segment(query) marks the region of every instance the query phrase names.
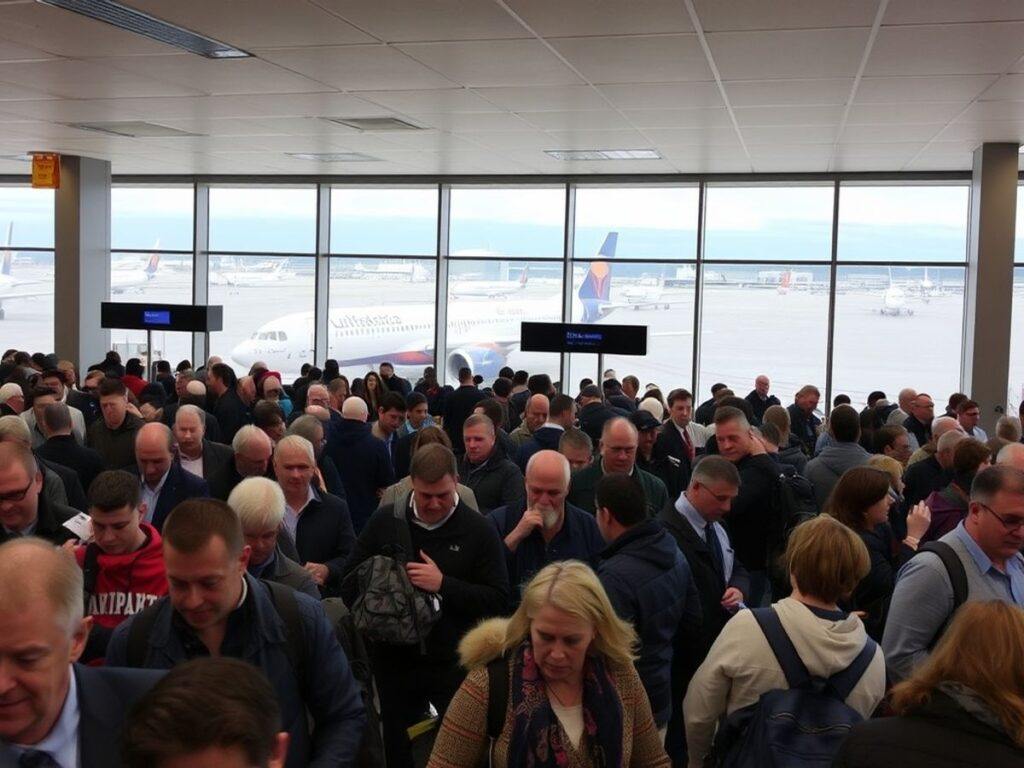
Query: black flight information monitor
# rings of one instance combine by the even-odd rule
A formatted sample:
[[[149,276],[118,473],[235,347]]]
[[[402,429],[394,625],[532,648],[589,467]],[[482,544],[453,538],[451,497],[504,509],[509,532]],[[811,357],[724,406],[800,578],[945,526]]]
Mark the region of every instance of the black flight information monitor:
[[[568,352],[643,356],[647,354],[647,326],[568,323],[522,322],[520,350],[535,352]]]
[[[103,302],[101,306],[101,328],[152,330],[205,333],[223,330],[223,308],[219,305],[184,305],[170,304]]]

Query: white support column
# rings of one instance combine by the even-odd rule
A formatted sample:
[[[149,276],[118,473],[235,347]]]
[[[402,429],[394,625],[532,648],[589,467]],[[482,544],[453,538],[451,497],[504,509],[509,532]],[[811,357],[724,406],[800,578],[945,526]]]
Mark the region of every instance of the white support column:
[[[448,298],[448,268],[451,185],[441,184],[439,189],[437,263],[434,349],[435,369],[439,383],[443,386],[447,381],[447,320]],[[457,380],[453,386],[459,386]]]
[[[80,372],[88,365],[102,360],[110,345],[110,332],[100,328],[100,303],[109,300],[110,286],[111,203],[111,167],[109,161],[65,155],[61,160],[61,185],[55,196],[55,233],[54,312],[55,350],[58,357],[74,361]]]
[[[209,300],[209,184],[197,182],[194,188],[194,211],[192,297],[193,305],[206,305]],[[210,354],[209,333],[194,333],[192,343],[192,360],[195,370],[204,365]]]
[[[329,354],[329,294],[330,242],[331,188],[329,184],[319,184],[317,199],[317,244],[315,270],[315,307],[314,358],[315,364],[322,368]]]

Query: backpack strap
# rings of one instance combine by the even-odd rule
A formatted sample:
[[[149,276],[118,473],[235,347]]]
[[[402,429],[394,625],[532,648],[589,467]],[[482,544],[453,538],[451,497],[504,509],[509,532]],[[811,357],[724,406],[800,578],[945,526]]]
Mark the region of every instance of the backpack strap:
[[[751,610],[782,670],[791,689],[797,689],[809,686],[811,682],[811,677],[804,663],[799,656],[773,607],[764,607]]]
[[[864,646],[858,655],[846,669],[836,673],[828,679],[828,686],[836,697],[841,701],[845,702],[867,670],[875,656],[877,645],[871,638],[867,636]]]
[[[133,668],[141,668],[145,666],[149,642],[149,638],[157,618],[162,601],[158,601],[151,604],[131,618],[126,641],[126,666]]]
[[[278,615],[285,624],[286,644],[285,650],[290,664],[298,680],[300,689],[306,689],[307,673],[305,631],[294,590],[288,586],[268,580],[260,582],[267,588],[272,603]]]
[[[923,544],[919,547],[918,552],[930,552],[938,556],[946,570],[952,586],[954,602],[953,609],[954,613],[966,600],[969,592],[966,572],[962,562],[954,549],[947,543],[940,541],[932,541]]]
[[[410,494],[406,493],[396,498],[393,510],[396,527],[397,544],[401,550],[401,555],[400,559],[403,564],[416,559],[411,538],[411,533],[406,516],[410,501]]]
[[[501,734],[507,714],[509,691],[509,661],[507,655],[502,655],[487,664],[488,682],[487,732],[489,738],[496,740]]]

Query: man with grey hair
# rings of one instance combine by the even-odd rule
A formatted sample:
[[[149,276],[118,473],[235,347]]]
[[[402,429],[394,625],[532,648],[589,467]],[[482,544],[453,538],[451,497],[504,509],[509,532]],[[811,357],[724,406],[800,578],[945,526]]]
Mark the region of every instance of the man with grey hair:
[[[1001,449],[996,457],[996,465],[1009,466],[1019,470],[1024,471],[1024,445],[1018,442],[1007,444]]]
[[[43,476],[42,494],[50,501],[61,506],[68,506],[80,511],[85,511],[87,507],[84,489],[77,474],[70,467],[41,458],[31,446],[31,434],[26,423],[20,417],[5,416],[0,418],[0,443],[13,443],[22,446],[31,451]]]
[[[246,544],[252,549],[247,568],[250,575],[256,578],[280,583],[320,600],[320,593],[312,577],[302,566],[285,555],[280,546],[280,534],[285,512],[285,499],[280,486],[269,478],[251,477],[241,481],[232,491],[227,500],[228,505],[235,511],[241,522]]]
[[[552,562],[574,559],[596,566],[598,555],[606,546],[593,515],[567,502],[571,471],[567,459],[555,450],[541,450],[531,456],[527,464],[525,478],[525,498],[508,505],[495,508],[487,516],[504,544],[506,559],[514,606],[518,604],[522,589],[537,571]]]
[[[325,424],[316,416],[308,413],[299,415],[288,427],[287,434],[301,436],[308,440],[313,446],[319,474],[319,489],[345,500],[345,490],[338,470],[332,459],[324,452],[325,442]]]
[[[227,464],[231,461],[233,454],[230,446],[212,442],[205,437],[206,412],[196,405],[183,403],[178,409],[174,418],[173,432],[179,461],[185,470],[205,479],[221,476],[225,472]]]
[[[0,542],[23,536],[38,536],[58,545],[75,537],[63,524],[80,511],[63,504],[55,502],[44,493],[44,475],[31,451],[24,443],[0,439]]]
[[[396,479],[391,459],[386,446],[372,435],[371,428],[367,423],[368,411],[366,402],[358,397],[349,397],[343,402],[341,422],[332,423],[326,435],[327,442],[323,451],[334,463],[340,475],[355,532],[359,533],[377,506],[379,497]]]
[[[568,461],[572,472],[576,472],[588,466],[593,460],[593,444],[589,436],[579,429],[564,432],[559,440],[558,450]]]
[[[209,487],[205,480],[185,470],[173,452],[174,440],[172,431],[164,424],[157,422],[146,424],[137,431],[135,442],[136,466],[130,469],[140,477],[141,502],[146,508],[145,522],[152,524],[158,531],[162,530],[164,521],[174,507],[188,499],[209,497]]]
[[[957,419],[949,416],[941,416],[931,421],[931,439],[923,445],[914,449],[907,463],[908,467],[936,453],[939,439],[948,432],[956,432],[967,435]],[[913,439],[910,446],[914,447]],[[909,431],[907,437],[911,437]]]
[[[220,471],[211,472],[207,480],[210,487],[212,497],[225,501],[233,488],[246,477],[263,476],[273,478],[272,470],[270,466],[273,450],[273,445],[270,439],[262,430],[252,425],[244,425],[236,434],[231,443],[232,458]]]
[[[161,421],[169,427],[174,426],[178,409],[187,404],[195,405],[204,411],[204,437],[212,442],[223,444],[222,430],[216,416],[207,409],[207,393],[206,386],[200,381],[192,379],[185,383],[182,394],[178,398],[177,402],[169,403],[162,409]]]
[[[26,402],[24,390],[21,385],[15,382],[9,382],[0,386],[0,416],[13,415],[20,415],[25,409]]]
[[[904,476],[903,502],[900,515],[893,522],[893,530],[900,541],[906,536],[905,523],[906,516],[917,503],[925,500],[932,492],[942,490],[953,478],[953,455],[957,444],[967,436],[956,427],[943,432],[936,442],[936,449],[933,454],[918,462],[908,466]],[[944,417],[936,420],[936,424],[944,419],[956,425],[956,420]]]
[[[295,543],[300,562],[316,583],[325,597],[338,595],[343,567],[355,544],[355,535],[347,503],[334,495],[317,491],[313,484],[316,471],[315,453],[309,441],[297,435],[289,435],[279,441],[274,450],[274,473],[283,492],[285,503],[283,526]]]
[[[1024,545],[1024,473],[1007,464],[982,469],[976,476],[971,488],[968,514],[958,527],[931,545],[932,549],[914,556],[899,572],[882,641],[890,678],[895,681],[905,679],[927,658],[933,645],[945,630],[959,605],[966,601],[997,600],[1024,608],[1024,558],[1020,551]]]
[[[43,540],[29,537],[0,545],[0,658],[6,660],[2,695],[4,703],[0,726],[0,764],[8,766],[70,766],[116,768],[122,764],[118,732],[129,707],[162,676],[162,672],[87,667],[76,663],[84,650],[92,621],[83,617],[83,576],[75,561]],[[32,663],[19,663],[29,657]]]
[[[73,435],[69,406],[63,403],[53,403],[45,407],[40,425],[47,440],[35,452],[38,457],[46,461],[63,465],[76,473],[84,490],[88,489],[93,479],[104,470],[103,459],[95,450],[79,444]]]

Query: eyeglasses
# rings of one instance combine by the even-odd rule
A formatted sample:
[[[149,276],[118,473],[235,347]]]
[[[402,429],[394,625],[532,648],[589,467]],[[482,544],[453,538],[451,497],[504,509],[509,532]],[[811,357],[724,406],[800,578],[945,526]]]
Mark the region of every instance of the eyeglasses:
[[[28,484],[24,489],[4,494],[0,494],[0,504],[7,502],[11,502],[15,503],[24,500],[30,489],[34,483],[35,478],[31,478]]]
[[[978,502],[980,506],[992,514],[1001,524],[1007,532],[1012,532],[1024,528],[1024,518],[1019,518],[1007,520],[1001,515],[995,512],[992,508],[985,504]]]

